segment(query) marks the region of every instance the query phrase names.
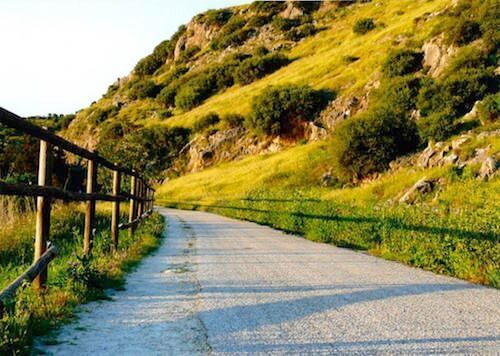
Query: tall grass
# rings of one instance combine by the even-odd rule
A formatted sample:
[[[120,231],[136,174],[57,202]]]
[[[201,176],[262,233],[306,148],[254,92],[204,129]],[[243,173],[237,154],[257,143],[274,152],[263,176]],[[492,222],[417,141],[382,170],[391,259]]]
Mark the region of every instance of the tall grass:
[[[306,198],[297,192],[277,193],[261,191],[253,193],[242,199],[205,204],[201,202],[164,202],[165,205],[178,208],[207,210],[231,217],[252,221],[305,237],[313,241],[329,243],[342,247],[367,250],[372,254],[435,272],[448,275],[491,286],[500,287],[500,212],[492,210],[451,209],[447,206],[411,206],[368,204],[363,206],[339,203],[333,200],[327,200]]]
[[[6,304],[6,312],[0,320],[0,354],[31,354],[34,337],[47,334],[52,330],[73,317],[73,310],[78,304],[105,297],[104,288],[122,288],[124,280],[124,274],[140,261],[142,257],[149,253],[159,245],[163,230],[163,218],[155,213],[141,224],[134,235],[130,238],[126,230],[121,232],[118,252],[110,254],[111,241],[109,232],[110,217],[108,204],[98,204],[96,216],[96,233],[93,252],[90,258],[82,258],[83,242],[84,210],[82,204],[57,205],[53,207],[50,240],[60,249],[57,258],[49,265],[47,290],[41,293],[35,292],[28,286],[13,299]],[[19,275],[31,264],[33,257],[33,245],[34,223],[32,210],[16,215],[11,212],[2,213],[10,216],[9,225],[0,229],[0,288],[3,288]]]

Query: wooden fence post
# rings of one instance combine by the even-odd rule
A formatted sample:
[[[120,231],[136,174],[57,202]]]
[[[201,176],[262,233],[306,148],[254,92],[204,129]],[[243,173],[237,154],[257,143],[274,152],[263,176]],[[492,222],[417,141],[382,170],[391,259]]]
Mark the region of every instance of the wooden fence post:
[[[144,212],[144,190],[145,186],[143,181],[141,178],[139,187],[140,187],[139,191],[139,195],[141,199],[139,205],[139,212],[138,214],[141,218]]]
[[[130,193],[133,197],[132,196],[130,200],[129,211],[129,223],[130,225],[128,230],[129,232],[129,236],[133,235],[134,229],[133,223],[136,217],[135,214],[136,210],[135,205],[136,205],[135,201],[136,187],[137,184],[135,176],[131,176],[131,188]]]
[[[96,201],[93,199],[88,199],[86,205],[85,219],[84,236],[84,254],[88,256],[91,252],[93,245],[93,232],[95,216],[95,211]],[[89,194],[95,193],[96,187],[96,181],[97,167],[96,163],[92,160],[88,160],[87,171],[87,176],[86,193]]]
[[[40,195],[37,199],[36,226],[34,261],[38,261],[45,252],[47,248],[47,243],[50,232],[50,222],[51,200],[49,197],[42,197]],[[51,185],[51,146],[45,141],[41,140],[40,143],[39,161],[38,178],[38,185],[42,186]],[[44,268],[42,272],[34,279],[33,284],[36,289],[41,289],[45,288],[47,277],[47,268]]]
[[[120,201],[114,201],[112,204],[112,211],[111,232],[112,248],[113,252],[116,252],[118,248],[119,238],[119,228],[118,228],[120,216]],[[120,189],[121,177],[119,171],[113,171],[113,188],[112,195],[116,197],[120,194]]]

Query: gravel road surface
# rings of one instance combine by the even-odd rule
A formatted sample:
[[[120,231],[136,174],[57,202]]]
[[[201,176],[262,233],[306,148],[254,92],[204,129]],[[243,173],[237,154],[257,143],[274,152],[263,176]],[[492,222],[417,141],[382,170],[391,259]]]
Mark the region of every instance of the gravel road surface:
[[[470,354],[500,354],[500,291],[479,286],[376,258],[363,253],[312,242],[252,223],[239,221],[208,213],[167,209],[159,209],[168,219],[167,237],[158,252],[144,261],[137,270],[129,276],[126,290],[111,294],[113,301],[85,304],[78,321],[63,328],[57,338],[59,343],[52,345],[39,344],[38,348],[49,354],[62,355],[153,355],[240,354],[427,354],[449,353]]]

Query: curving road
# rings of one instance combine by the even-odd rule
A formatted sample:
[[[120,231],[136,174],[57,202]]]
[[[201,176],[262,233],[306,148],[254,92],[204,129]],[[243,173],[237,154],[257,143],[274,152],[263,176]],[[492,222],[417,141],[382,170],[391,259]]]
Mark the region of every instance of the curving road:
[[[376,258],[363,253],[312,242],[259,225],[230,219],[209,213],[159,209],[168,219],[167,238],[157,253],[146,259],[128,279],[127,290],[112,294],[113,302],[89,303],[80,314],[79,322],[63,327],[55,345],[38,344],[38,348],[47,353],[59,355],[127,355],[260,354],[434,354],[439,353],[500,354],[500,291],[483,287]]]

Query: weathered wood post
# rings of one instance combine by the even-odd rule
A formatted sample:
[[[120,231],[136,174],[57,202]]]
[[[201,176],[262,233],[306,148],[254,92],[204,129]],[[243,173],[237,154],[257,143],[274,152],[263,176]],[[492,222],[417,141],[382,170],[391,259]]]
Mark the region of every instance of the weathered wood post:
[[[112,204],[112,214],[111,229],[112,251],[116,252],[118,248],[119,238],[119,228],[118,228],[120,216],[120,201],[114,201]],[[116,197],[120,194],[120,190],[121,176],[119,171],[113,171],[113,186],[112,195]]]
[[[139,196],[141,200],[140,199],[139,205],[139,209],[138,216],[141,218],[144,212],[144,190],[145,186],[143,181],[142,179],[138,182],[140,182],[139,187]]]
[[[95,217],[95,211],[96,203],[95,199],[87,199],[85,216],[84,239],[84,254],[88,256],[91,252],[93,245],[93,232]],[[86,193],[91,194],[95,193],[96,187],[96,183],[97,167],[96,163],[92,160],[88,160],[87,171],[87,176]]]
[[[129,227],[128,231],[130,236],[134,233],[134,229],[133,223],[136,217],[135,213],[136,213],[135,203],[136,185],[136,178],[133,174],[131,177],[131,182],[130,195],[132,196],[130,200],[129,211]]]
[[[51,201],[49,197],[39,197],[37,199],[36,226],[34,261],[38,261],[45,252],[47,248],[47,243],[50,232],[50,223]],[[40,144],[38,178],[38,185],[42,186],[51,185],[51,145],[41,139]],[[36,289],[41,289],[45,288],[47,277],[47,268],[44,268],[40,274],[34,279],[33,284]]]

